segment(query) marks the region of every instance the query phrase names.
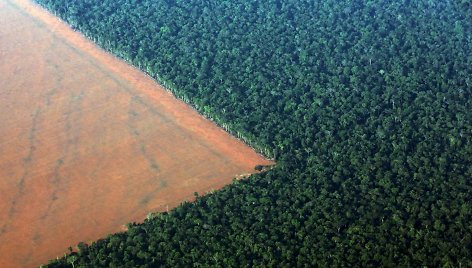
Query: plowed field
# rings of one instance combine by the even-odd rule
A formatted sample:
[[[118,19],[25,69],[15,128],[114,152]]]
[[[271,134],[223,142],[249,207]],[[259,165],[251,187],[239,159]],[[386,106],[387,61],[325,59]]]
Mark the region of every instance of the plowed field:
[[[66,252],[67,248],[81,241],[89,242],[121,230],[126,223],[143,220],[148,212],[164,210],[192,197],[194,192],[204,193],[228,184],[237,175],[253,172],[255,165],[271,163],[176,99],[144,74],[102,51],[89,41],[43,10],[25,0],[0,0],[0,267],[34,267]]]

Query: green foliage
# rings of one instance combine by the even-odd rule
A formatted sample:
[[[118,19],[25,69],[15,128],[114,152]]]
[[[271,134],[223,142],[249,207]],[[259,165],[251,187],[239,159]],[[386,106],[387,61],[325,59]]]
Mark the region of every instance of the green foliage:
[[[185,1],[119,0],[36,0],[107,50],[140,68],[202,113],[268,156],[275,156],[279,163],[276,168],[243,181],[238,181],[218,192],[181,205],[170,212],[151,217],[143,224],[131,225],[128,232],[114,235],[94,243],[74,258],[75,267],[92,267],[219,266],[323,266],[398,267],[417,266],[472,267],[472,164],[472,39],[472,22],[469,1],[407,0],[394,1],[276,0],[259,1],[237,0],[228,1],[204,0]],[[67,266],[71,258],[51,262],[50,267]]]

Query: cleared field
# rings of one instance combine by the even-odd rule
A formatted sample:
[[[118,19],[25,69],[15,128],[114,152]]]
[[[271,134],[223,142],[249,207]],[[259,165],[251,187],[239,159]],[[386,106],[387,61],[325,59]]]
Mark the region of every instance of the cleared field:
[[[99,49],[51,15],[26,0],[0,0],[0,267],[33,267],[64,253],[68,247],[82,241],[88,242],[121,230],[125,223],[143,220],[148,212],[166,210],[193,196],[194,192],[204,193],[228,184],[235,176],[253,172],[255,165],[271,163],[175,98],[145,75]]]

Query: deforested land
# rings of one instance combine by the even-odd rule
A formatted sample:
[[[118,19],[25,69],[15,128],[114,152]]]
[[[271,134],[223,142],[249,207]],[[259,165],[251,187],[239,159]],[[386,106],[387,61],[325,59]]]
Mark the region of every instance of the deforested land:
[[[142,222],[150,212],[165,212],[184,201],[194,199],[194,193],[204,194],[220,188],[239,176],[255,172],[254,166],[272,164],[240,141],[234,138],[158,85],[149,77],[115,57],[108,54],[55,17],[28,1],[18,0],[0,0],[0,267],[36,267],[67,252],[69,247],[82,242],[88,243],[116,232],[123,231],[127,223]]]

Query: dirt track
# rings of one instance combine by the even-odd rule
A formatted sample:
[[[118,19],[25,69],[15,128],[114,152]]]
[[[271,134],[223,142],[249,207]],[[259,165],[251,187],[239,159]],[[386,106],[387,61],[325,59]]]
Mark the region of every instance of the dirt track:
[[[220,129],[160,87],[145,75],[102,51],[54,17],[25,0],[0,0],[0,267],[33,267],[64,253],[68,247],[82,241],[88,242],[121,230],[124,223],[143,220],[148,212],[164,210],[190,198],[194,192],[204,193],[228,184],[236,175],[252,172],[255,165],[271,163]]]

